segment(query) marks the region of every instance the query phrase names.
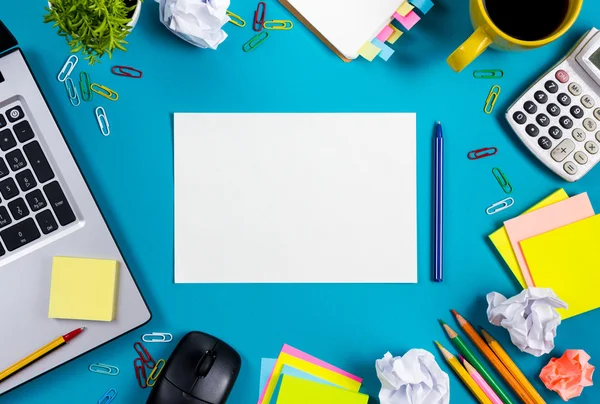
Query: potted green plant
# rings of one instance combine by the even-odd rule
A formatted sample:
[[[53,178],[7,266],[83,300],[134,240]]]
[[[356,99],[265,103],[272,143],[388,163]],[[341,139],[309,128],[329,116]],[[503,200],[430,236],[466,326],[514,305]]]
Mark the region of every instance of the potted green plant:
[[[44,23],[53,23],[53,27],[58,27],[58,35],[64,37],[69,45],[72,53],[82,52],[85,58],[92,65],[98,62],[106,53],[110,59],[114,50],[126,51],[125,47],[128,43],[125,39],[138,21],[141,10],[141,0],[49,0],[44,19]]]

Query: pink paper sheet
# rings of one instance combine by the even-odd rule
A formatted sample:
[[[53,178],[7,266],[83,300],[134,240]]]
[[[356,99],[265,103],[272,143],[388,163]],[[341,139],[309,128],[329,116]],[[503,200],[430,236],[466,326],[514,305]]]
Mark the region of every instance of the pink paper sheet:
[[[393,32],[393,29],[388,25],[389,26],[385,26],[381,32],[377,35],[377,40],[378,38],[381,42],[385,42],[390,37]]]
[[[508,221],[504,222],[505,228],[509,237],[514,252],[528,288],[536,285],[532,278],[520,245],[521,241],[567,225],[580,220],[593,216],[595,214],[587,193],[583,193],[562,201],[517,217]]]
[[[396,20],[397,20],[408,30],[409,30],[421,19],[418,14],[414,12],[414,10],[409,12],[406,16],[401,16],[399,13],[395,12],[393,16]]]

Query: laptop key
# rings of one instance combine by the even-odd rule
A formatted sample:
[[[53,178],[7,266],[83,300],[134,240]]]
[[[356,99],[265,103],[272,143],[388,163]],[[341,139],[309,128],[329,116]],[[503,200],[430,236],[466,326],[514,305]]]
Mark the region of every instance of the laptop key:
[[[27,163],[23,154],[20,149],[16,149],[6,154],[6,158],[8,163],[10,167],[13,171],[17,171],[27,165]]]
[[[30,209],[34,212],[42,209],[46,207],[47,205],[46,201],[40,189],[37,189],[26,195],[26,199],[29,205]]]
[[[0,157],[0,178],[2,178],[9,174],[9,170],[3,158]]]
[[[28,141],[34,137],[34,133],[28,121],[25,120],[16,124],[12,128],[16,135],[18,139],[21,143]]]
[[[40,228],[44,234],[48,234],[58,229],[58,225],[52,214],[50,210],[46,210],[41,212],[35,216]]]
[[[2,151],[6,151],[16,146],[16,141],[10,129],[7,129],[0,131],[0,148]]]
[[[22,197],[12,201],[8,204],[8,207],[11,213],[15,220],[19,220],[29,215],[29,211],[25,202]]]
[[[0,228],[6,227],[8,225],[12,222],[12,219],[11,219],[7,209],[3,206],[0,206]]]
[[[59,223],[64,226],[76,220],[75,216],[58,182],[56,181],[48,184],[43,187],[45,193],[48,199],[49,203],[57,217]]]
[[[24,146],[23,149],[40,183],[46,182],[54,178],[54,174],[38,142],[37,141],[33,141]]]
[[[1,244],[0,246],[0,256],[1,256],[5,255],[5,251],[3,247],[2,246]]]
[[[15,122],[23,118],[24,116],[23,109],[19,106],[15,106],[17,107],[12,108],[6,112],[6,116],[11,123]]]
[[[33,219],[32,218],[28,218],[4,230],[0,231],[0,236],[9,251],[13,251],[41,237],[41,235]]]
[[[26,192],[34,188],[37,184],[35,179],[31,170],[28,169],[17,173],[15,177],[22,191]]]
[[[7,122],[3,114],[0,114],[0,128],[2,128],[6,126],[7,124]]]
[[[4,198],[5,199],[7,200],[12,198],[18,195],[19,191],[16,184],[12,178],[8,178],[0,182],[0,192]]]

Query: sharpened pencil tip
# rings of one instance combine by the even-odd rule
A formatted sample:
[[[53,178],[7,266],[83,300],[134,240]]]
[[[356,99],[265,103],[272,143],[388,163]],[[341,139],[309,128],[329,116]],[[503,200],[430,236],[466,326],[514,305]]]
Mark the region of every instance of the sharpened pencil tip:
[[[457,316],[459,314],[453,309],[450,310],[453,315]]]
[[[445,324],[445,323],[442,319],[438,319],[438,321],[443,327]]]

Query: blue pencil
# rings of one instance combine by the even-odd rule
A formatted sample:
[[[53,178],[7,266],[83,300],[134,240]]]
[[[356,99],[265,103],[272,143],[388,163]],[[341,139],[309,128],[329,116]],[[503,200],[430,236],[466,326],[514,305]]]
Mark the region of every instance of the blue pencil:
[[[436,131],[434,142],[434,221],[434,236],[433,245],[434,249],[433,260],[433,280],[436,282],[441,282],[443,278],[443,180],[443,169],[444,147],[444,142],[441,123],[437,122]]]

